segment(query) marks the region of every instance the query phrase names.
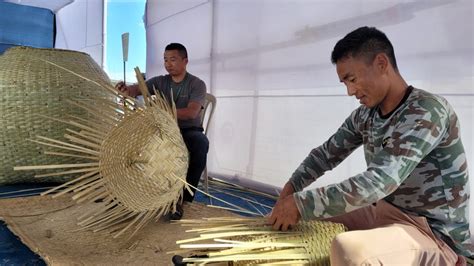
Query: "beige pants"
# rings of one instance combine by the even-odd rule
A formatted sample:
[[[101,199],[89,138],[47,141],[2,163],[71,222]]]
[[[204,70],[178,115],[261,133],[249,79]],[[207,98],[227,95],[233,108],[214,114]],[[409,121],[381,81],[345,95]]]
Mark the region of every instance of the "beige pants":
[[[327,220],[344,224],[350,231],[339,234],[333,241],[331,248],[331,265],[335,266],[364,265],[451,265],[466,265],[464,257],[458,255],[445,243],[434,235],[429,226],[425,217],[418,217],[407,214],[383,200],[378,202],[375,206],[371,205],[341,216],[331,218]]]

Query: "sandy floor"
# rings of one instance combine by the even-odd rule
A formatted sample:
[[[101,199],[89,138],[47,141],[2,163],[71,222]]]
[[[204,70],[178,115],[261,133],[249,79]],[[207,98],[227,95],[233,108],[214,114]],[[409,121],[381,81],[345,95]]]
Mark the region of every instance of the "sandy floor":
[[[76,224],[76,218],[92,208],[96,208],[101,203],[75,205],[67,196],[54,199],[47,197],[31,197],[0,200],[0,216],[14,233],[20,237],[24,243],[41,256],[50,265],[155,265],[171,265],[171,259],[174,254],[166,254],[178,249],[175,241],[195,236],[184,232],[185,228],[176,223],[171,223],[163,218],[157,223],[152,222],[128,241],[124,238],[114,239],[110,234],[103,232],[94,233],[90,231],[82,230]],[[224,210],[211,208],[198,203],[186,205],[183,219],[196,219],[207,217],[236,216]]]

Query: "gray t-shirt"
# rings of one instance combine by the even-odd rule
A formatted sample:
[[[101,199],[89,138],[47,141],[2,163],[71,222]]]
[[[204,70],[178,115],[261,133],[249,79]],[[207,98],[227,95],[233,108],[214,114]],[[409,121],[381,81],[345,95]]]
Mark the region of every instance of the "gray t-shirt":
[[[170,75],[163,75],[154,77],[146,81],[147,86],[150,94],[154,94],[153,87],[155,88],[157,92],[161,92],[169,101],[174,100],[177,109],[184,108],[188,106],[189,101],[194,101],[199,103],[203,107],[205,103],[206,91],[206,85],[201,79],[187,72],[185,77],[180,83],[175,83],[172,79]],[[200,113],[195,119],[185,120],[178,120],[179,127],[182,129],[195,127],[197,128],[201,128]],[[171,90],[173,93],[173,99],[171,99]]]

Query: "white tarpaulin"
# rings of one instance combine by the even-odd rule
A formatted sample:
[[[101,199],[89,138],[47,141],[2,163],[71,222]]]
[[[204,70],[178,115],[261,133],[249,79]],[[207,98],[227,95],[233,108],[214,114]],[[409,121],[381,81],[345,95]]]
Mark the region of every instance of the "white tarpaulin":
[[[441,94],[449,100],[457,112],[462,126],[462,135],[470,166],[474,168],[474,91],[473,0],[415,1],[330,0],[271,0],[251,1],[239,0],[189,1],[149,0],[147,4],[147,77],[165,73],[162,63],[163,48],[170,42],[182,42],[188,49],[190,58],[189,71],[203,79],[212,93],[217,96],[217,109],[210,133],[209,172],[240,176],[281,187],[309,152],[328,138],[359,103],[353,98],[346,96],[346,89],[339,81],[334,67],[329,60],[334,44],[347,33],[362,25],[374,26],[385,32],[393,43],[400,71],[409,84],[422,89]],[[313,185],[318,186],[340,181],[365,170],[365,162],[360,148],[347,160]]]
[[[105,28],[104,23],[104,0],[77,0],[57,12],[56,24],[57,28],[56,44],[56,48],[66,49],[79,51],[87,53],[102,67],[104,62],[103,53]]]
[[[218,100],[218,107],[211,134],[211,146],[209,169],[214,172],[242,176],[277,185],[283,185],[291,174],[312,148],[320,144],[328,138],[358,104],[357,100],[346,96],[346,89],[339,81],[334,67],[330,62],[330,54],[336,41],[352,30],[363,25],[376,26],[386,33],[393,42],[401,73],[410,84],[426,90],[444,95],[454,106],[461,119],[464,141],[470,161],[473,166],[473,103],[474,98],[473,71],[473,2],[468,0],[460,1],[318,1],[182,1],[151,0],[147,4],[147,76],[165,73],[162,63],[163,48],[170,42],[181,42],[187,46],[190,56],[189,71],[201,77]],[[328,175],[338,178],[320,181],[334,182],[348,177],[364,169],[365,165],[361,151]]]
[[[12,3],[17,4],[32,6],[49,9],[55,13],[65,6],[75,1],[73,0],[3,0],[4,2],[8,2]]]

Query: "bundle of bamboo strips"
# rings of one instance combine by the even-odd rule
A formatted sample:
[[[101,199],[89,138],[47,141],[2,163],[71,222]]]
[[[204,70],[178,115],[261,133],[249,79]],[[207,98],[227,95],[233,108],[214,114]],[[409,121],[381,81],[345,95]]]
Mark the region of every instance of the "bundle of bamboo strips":
[[[118,237],[128,231],[130,237],[151,220],[158,219],[164,214],[175,209],[184,187],[189,189],[185,181],[188,164],[188,152],[178,128],[175,106],[169,104],[155,91],[156,97],[151,97],[138,68],[135,68],[140,87],[146,105],[142,108],[137,107],[135,100],[122,95],[126,105],[118,104],[118,101],[110,101],[98,99],[92,102],[70,101],[71,105],[81,108],[90,114],[90,120],[72,116],[68,119],[55,119],[70,126],[64,136],[66,141],[40,136],[30,141],[53,149],[45,152],[50,155],[77,158],[86,161],[80,163],[22,166],[15,167],[15,170],[61,170],[37,175],[36,177],[67,175],[78,175],[78,177],[66,183],[42,193],[42,195],[53,193],[55,197],[71,192],[76,203],[102,201],[103,205],[89,213],[84,213],[79,219],[79,224],[85,229],[89,228],[95,231],[105,230]],[[103,90],[116,96],[117,92],[111,85],[95,84]],[[62,66],[49,62],[56,67],[73,74],[92,83],[95,82]]]
[[[190,234],[199,233],[198,237],[181,240],[176,242],[181,249],[174,253],[189,253],[190,249],[195,256],[184,258],[183,262],[202,264],[217,262],[233,262],[233,265],[276,265],[280,264],[291,265],[330,265],[329,259],[330,245],[333,238],[338,234],[345,231],[345,227],[341,224],[319,221],[301,222],[290,231],[286,232],[272,230],[271,226],[267,225],[265,218],[246,218],[223,217],[219,218],[205,218],[201,220],[182,220],[178,222],[183,226],[193,228],[186,231]]]

